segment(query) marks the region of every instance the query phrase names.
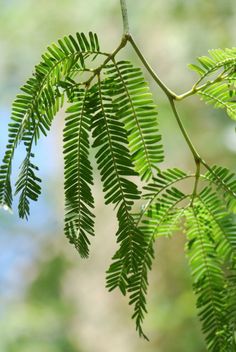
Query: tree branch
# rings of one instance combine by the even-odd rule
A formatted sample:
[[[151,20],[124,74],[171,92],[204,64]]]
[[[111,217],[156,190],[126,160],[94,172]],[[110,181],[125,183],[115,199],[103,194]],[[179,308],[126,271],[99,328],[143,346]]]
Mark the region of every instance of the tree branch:
[[[121,12],[122,12],[123,26],[123,34],[124,36],[129,34],[130,33],[129,31],[129,27],[128,14],[126,0],[120,0]]]

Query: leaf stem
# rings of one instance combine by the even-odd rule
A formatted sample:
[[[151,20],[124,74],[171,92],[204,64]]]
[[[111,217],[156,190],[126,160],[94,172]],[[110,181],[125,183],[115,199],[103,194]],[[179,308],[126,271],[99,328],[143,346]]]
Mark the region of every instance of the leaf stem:
[[[202,81],[202,78],[199,79],[193,86],[190,90],[185,93],[184,93],[180,95],[176,95],[175,100],[179,101],[184,99],[189,96],[191,96],[200,91],[213,84],[221,81],[225,79],[224,72],[220,73],[214,80],[210,80],[200,86],[197,85]]]
[[[193,155],[194,159],[196,163],[197,164],[201,159],[201,158],[197,151],[193,145],[184,126],[178,113],[176,109],[176,107],[173,98],[168,97],[169,99],[170,104],[175,117],[179,127],[183,135],[185,140],[189,147]]]
[[[168,98],[175,99],[177,97],[175,93],[168,88],[156,74],[143,55],[135,42],[131,35],[129,34],[127,37],[128,41],[129,41],[140,59],[143,64],[154,80],[163,91],[164,91]]]
[[[196,160],[195,158],[196,167],[195,180],[194,187],[192,195],[191,203],[190,206],[192,206],[194,202],[194,200],[197,195],[197,190],[199,181],[201,174],[200,175],[201,165],[201,159]]]
[[[179,95],[174,92],[164,84],[164,82],[159,78],[145,58],[136,43],[131,34],[127,33],[125,36],[130,43],[145,67],[159,87],[164,91],[168,98],[172,98],[173,100],[180,101],[186,98],[195,94],[199,91],[204,89],[210,85],[223,80],[225,79],[225,74],[224,76],[225,71],[221,72],[215,79],[211,80],[208,81],[200,86],[198,86],[202,80],[202,76],[193,86],[190,90],[184,93]]]
[[[126,0],[120,0],[121,12],[122,12],[123,28],[123,35],[125,36],[130,33],[129,28],[128,12],[127,7]]]

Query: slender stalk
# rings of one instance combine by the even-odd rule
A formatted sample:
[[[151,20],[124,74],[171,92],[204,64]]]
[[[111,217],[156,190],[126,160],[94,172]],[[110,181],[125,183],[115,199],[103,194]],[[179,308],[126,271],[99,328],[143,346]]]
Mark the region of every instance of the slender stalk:
[[[191,151],[195,160],[195,162],[197,162],[202,159],[201,158],[197,151],[193,145],[187,132],[184,127],[180,117],[176,109],[175,104],[173,98],[168,97],[169,99],[170,104],[175,117],[179,127],[183,135],[185,140],[189,147],[189,148]]]
[[[129,33],[127,36],[128,40],[131,44],[141,61],[154,80],[165,93],[168,97],[174,99],[172,100],[180,101],[186,98],[195,94],[199,91],[204,89],[210,85],[211,85],[217,82],[224,80],[225,76],[224,75],[224,71],[219,74],[214,80],[208,81],[200,86],[197,85],[203,80],[202,76],[193,86],[190,90],[184,93],[179,95],[174,92],[165,85],[164,83],[156,74],[141,52],[133,38]]]
[[[201,161],[200,159],[196,160],[195,158],[196,167],[195,180],[193,192],[192,194],[191,205],[192,207],[195,198],[197,194],[197,190],[199,181],[201,174],[200,175],[201,165]]]
[[[147,70],[150,74],[154,80],[165,93],[168,97],[169,98],[176,99],[176,94],[169,89],[161,80],[156,74],[143,55],[135,42],[131,35],[129,35],[127,39],[131,44],[138,56]]]
[[[197,85],[201,82],[202,78],[197,81],[190,90],[185,93],[184,93],[180,95],[176,95],[175,100],[177,100],[179,101],[184,99],[189,96],[191,96],[195,94],[199,91],[204,89],[210,85],[215,84],[213,83],[219,82],[225,79],[224,72],[223,72],[219,74],[214,80],[208,81],[200,86]]]
[[[120,0],[121,12],[122,12],[123,28],[123,34],[124,36],[129,34],[130,33],[129,29],[128,12],[127,7],[126,0]]]
[[[214,173],[210,166],[202,159],[201,158],[201,163],[204,165],[207,170],[214,174]]]
[[[197,190],[199,182],[200,176],[201,165],[202,163],[205,167],[209,168],[209,167],[203,160],[200,156],[192,143],[184,126],[176,109],[175,104],[173,99],[169,98],[169,100],[171,107],[176,119],[180,129],[193,155],[196,166],[195,179],[194,187],[193,189],[191,203],[191,207],[197,194]]]

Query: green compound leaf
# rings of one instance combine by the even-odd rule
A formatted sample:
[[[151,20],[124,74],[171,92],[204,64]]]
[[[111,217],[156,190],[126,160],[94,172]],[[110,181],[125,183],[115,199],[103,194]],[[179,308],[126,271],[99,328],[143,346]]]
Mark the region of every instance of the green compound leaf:
[[[105,81],[99,80],[98,84],[94,88],[94,98],[93,107],[94,111],[93,118],[93,134],[94,140],[93,147],[98,149],[96,154],[96,158],[102,181],[106,204],[113,203],[118,209],[117,216],[119,224],[117,235],[117,240],[120,245],[119,254],[119,261],[122,260],[125,264],[127,272],[131,268],[136,269],[140,248],[142,248],[142,238],[137,231],[134,222],[130,213],[134,200],[140,199],[140,194],[135,183],[126,177],[135,176],[138,174],[134,171],[128,147],[127,133],[122,122],[118,117],[114,109],[110,93],[110,85]],[[125,272],[122,276],[118,278],[121,274],[117,274],[117,276],[112,278],[109,282],[109,288],[113,288],[117,285],[124,291],[122,284],[125,279]]]
[[[18,95],[12,107],[11,122],[9,125],[9,138],[2,166],[0,168],[0,206],[10,208],[12,207],[12,189],[10,179],[13,159],[15,150],[20,142],[24,143],[26,147],[26,161],[22,164],[24,169],[20,174],[18,183],[22,183],[21,178],[23,174],[30,174],[32,170],[26,170],[31,164],[31,158],[33,145],[36,144],[41,135],[46,135],[51,127],[52,120],[64,102],[64,91],[61,91],[61,82],[66,81],[73,77],[85,68],[85,60],[90,57],[94,58],[96,55],[101,54],[96,35],[90,33],[88,40],[84,34],[77,33],[76,38],[70,36],[58,41],[58,44],[52,44],[46,53],[42,55],[42,61],[36,66],[34,75],[26,83],[21,89],[23,93]],[[29,210],[27,206],[28,202],[26,200],[19,206],[20,216],[27,216]],[[17,192],[22,191],[21,199],[26,198],[31,189],[27,190],[22,186],[17,188]],[[24,203],[27,207],[23,209]],[[36,175],[35,181],[38,180]],[[27,185],[31,185],[28,181]]]
[[[125,61],[115,62],[107,67],[106,74],[109,78],[113,96],[113,103],[116,109],[116,113],[123,122],[128,133],[129,146],[133,162],[137,171],[143,180],[148,180],[155,175],[154,170],[158,168],[158,163],[162,162],[164,158],[163,148],[161,142],[161,137],[158,128],[158,123],[157,108],[153,100],[153,98],[147,83],[145,81],[141,69],[133,67],[132,63]]]
[[[82,257],[88,257],[89,253],[89,246],[90,242],[89,237],[94,235],[94,216],[91,210],[94,206],[94,201],[91,190],[93,182],[92,169],[89,157],[89,151],[90,147],[89,138],[89,134],[91,126],[90,103],[88,89],[80,89],[74,98],[74,102],[67,110],[67,115],[63,134],[65,168],[64,172],[65,176],[65,233],[71,243],[73,243]]]
[[[198,93],[206,103],[212,104],[215,108],[225,109],[227,114],[231,119],[236,120],[236,102],[235,100],[236,96],[235,92],[236,86],[236,81],[235,79],[233,83],[234,85],[233,87],[227,83],[215,83],[208,86],[200,90],[199,91]],[[232,97],[232,88],[234,90],[234,94]]]
[[[204,176],[211,184],[216,186],[216,189],[218,193],[222,196],[228,209],[233,212],[235,213],[236,211],[236,175],[233,173],[228,169],[220,166],[214,165]]]
[[[186,249],[193,278],[193,288],[197,296],[197,307],[199,311],[199,316],[202,323],[202,328],[206,338],[208,351],[233,351],[234,337],[235,318],[228,314],[229,310],[229,297],[232,293],[229,285],[229,281],[224,273],[225,267],[224,258],[220,255],[222,248],[225,244],[225,239],[223,245],[219,243],[219,237],[224,232],[215,233],[216,225],[216,221],[212,222],[209,217],[209,213],[205,205],[205,199],[200,201],[196,200],[193,207],[186,210],[187,232],[187,237],[188,241]],[[224,220],[224,214],[221,213],[220,218]],[[212,207],[215,208],[216,204],[214,200]],[[221,245],[221,250],[217,247]],[[230,308],[233,308],[231,304]]]
[[[225,49],[215,49],[209,50],[209,56],[203,56],[198,58],[198,60],[200,65],[191,64],[190,63],[189,68],[195,71],[200,75],[202,79],[221,69],[225,70],[223,71],[232,73],[235,72],[236,56],[236,48],[232,48],[232,49],[227,48]]]
[[[179,229],[179,223],[183,215],[182,209],[177,207],[180,202],[189,197],[175,188],[170,188],[163,193],[159,198],[155,199],[155,203],[149,205],[143,213],[134,215],[134,219],[136,220],[136,225],[141,233],[143,234],[144,243],[140,255],[138,267],[136,271],[131,273],[128,279],[128,284],[127,288],[130,297],[129,304],[134,306],[134,312],[132,317],[136,323],[136,328],[141,336],[147,339],[147,337],[144,333],[142,327],[145,315],[147,313],[146,304],[146,299],[148,284],[148,273],[152,268],[152,262],[154,258],[154,251],[153,247],[156,239],[161,236],[169,236]]]
[[[190,65],[189,67],[200,75],[200,80],[199,78],[198,84],[206,78],[218,74],[212,81],[207,81],[207,83],[196,89],[197,92],[205,102],[211,104],[216,108],[225,109],[229,117],[234,120],[236,119],[236,48],[230,49],[217,49],[209,51],[209,57],[205,56],[197,58],[201,66],[195,65]]]
[[[232,265],[236,264],[236,225],[231,213],[230,215],[222,202],[222,201],[214,191],[209,186],[204,188],[198,196],[198,200],[200,204],[209,223],[213,230],[212,235],[217,247],[216,251],[221,259],[222,258],[226,263],[231,262]]]

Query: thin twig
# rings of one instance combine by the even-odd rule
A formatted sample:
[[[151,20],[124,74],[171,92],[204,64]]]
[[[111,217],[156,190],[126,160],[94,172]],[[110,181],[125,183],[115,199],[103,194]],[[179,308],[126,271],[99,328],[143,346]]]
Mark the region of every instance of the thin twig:
[[[185,140],[189,147],[192,153],[196,163],[200,160],[201,160],[201,158],[199,154],[192,143],[190,137],[189,137],[187,132],[176,109],[175,104],[173,98],[172,99],[168,97],[169,99],[170,104],[175,117],[179,127],[183,135]]]
[[[154,80],[165,93],[168,97],[169,98],[177,99],[176,98],[176,94],[169,89],[161,80],[156,74],[143,55],[131,35],[128,36],[128,41],[129,41],[140,59],[147,70],[150,74]]]
[[[127,7],[126,0],[120,0],[121,12],[122,12],[123,28],[123,35],[125,36],[130,33],[129,29],[128,12]]]

